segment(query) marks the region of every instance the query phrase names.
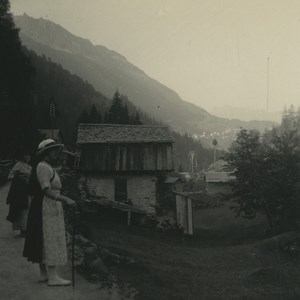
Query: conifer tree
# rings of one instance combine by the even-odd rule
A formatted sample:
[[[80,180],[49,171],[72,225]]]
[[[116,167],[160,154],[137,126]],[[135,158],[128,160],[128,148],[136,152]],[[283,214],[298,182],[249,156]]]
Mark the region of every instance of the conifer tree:
[[[124,109],[122,104],[122,100],[120,95],[118,91],[116,91],[113,97],[113,101],[111,106],[109,110],[106,118],[107,118],[105,122],[107,123],[116,124],[122,124],[124,119]]]
[[[0,157],[7,157],[15,152],[16,149],[20,147],[29,149],[36,145],[35,139],[38,135],[34,129],[31,98],[32,94],[32,79],[34,72],[29,59],[24,53],[22,47],[19,36],[19,32],[14,23],[10,10],[10,5],[8,0],[0,0],[0,39],[1,43],[0,50],[0,138],[1,142]]]
[[[88,123],[98,123],[99,115],[99,114],[95,105],[96,104],[93,104],[90,111],[88,121]]]
[[[89,123],[89,115],[85,109],[84,109],[81,114],[79,118],[79,123]]]
[[[113,97],[112,104],[108,112],[105,113],[104,117],[104,121],[105,123],[116,124],[132,124],[141,125],[142,123],[139,116],[138,112],[137,111],[135,115],[130,115],[127,103],[129,103],[127,96],[121,96],[119,92],[117,91],[116,91]],[[123,106],[123,101],[122,102],[123,99],[125,103]]]
[[[126,103],[123,107],[122,112],[121,119],[121,123],[124,124],[128,124],[130,123],[130,119],[128,109],[128,107]]]
[[[142,125],[142,123],[140,119],[139,113],[137,112],[136,112],[134,120],[134,124],[138,125]]]

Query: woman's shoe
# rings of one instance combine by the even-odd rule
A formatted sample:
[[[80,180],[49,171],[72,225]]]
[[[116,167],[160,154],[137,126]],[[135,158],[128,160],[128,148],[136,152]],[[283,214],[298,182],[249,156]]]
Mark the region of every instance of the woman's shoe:
[[[56,277],[52,280],[49,279],[48,282],[48,286],[69,286],[71,283],[71,281],[63,279],[57,276],[58,277]]]

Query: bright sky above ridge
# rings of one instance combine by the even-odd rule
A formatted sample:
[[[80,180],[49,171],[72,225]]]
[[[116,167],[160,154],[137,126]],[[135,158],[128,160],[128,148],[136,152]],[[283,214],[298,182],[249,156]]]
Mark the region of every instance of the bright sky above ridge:
[[[281,111],[284,105],[300,106],[300,0],[85,0],[11,0],[12,12],[16,15],[25,13],[36,18],[41,17],[57,23],[74,34],[90,40],[95,44],[101,44],[124,55],[128,60],[143,70],[150,76],[176,91],[185,100],[209,110],[217,106],[229,105],[260,110],[267,110],[267,60],[269,56],[269,111]]]

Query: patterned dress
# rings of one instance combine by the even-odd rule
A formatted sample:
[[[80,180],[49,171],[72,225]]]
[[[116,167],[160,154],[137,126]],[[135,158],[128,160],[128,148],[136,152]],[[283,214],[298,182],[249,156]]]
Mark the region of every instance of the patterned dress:
[[[66,237],[65,232],[65,225],[64,220],[62,203],[53,199],[44,196],[43,201],[42,207],[43,223],[43,251],[44,261],[46,265],[51,266],[64,265],[67,261]],[[37,169],[37,177],[42,189],[48,188],[59,193],[61,188],[61,182],[59,176],[47,162],[43,161],[38,164]]]

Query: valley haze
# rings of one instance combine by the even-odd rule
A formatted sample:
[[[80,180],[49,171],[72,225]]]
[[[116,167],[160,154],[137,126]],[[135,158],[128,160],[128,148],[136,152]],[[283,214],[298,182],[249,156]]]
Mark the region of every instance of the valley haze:
[[[300,103],[300,62],[299,58],[300,36],[300,2],[296,0],[263,0],[244,1],[230,0],[156,0],[152,1],[126,0],[90,0],[86,2],[75,0],[11,0],[12,11],[16,16],[25,13],[33,17],[51,20],[78,36],[88,38],[94,44],[102,45],[121,54],[149,75],[178,93],[180,97],[201,107],[212,113],[214,107],[230,106],[258,111],[267,111],[267,59],[269,56],[269,112],[282,112],[283,108],[292,104],[297,107]]]
[[[169,125],[178,132],[191,134],[205,142],[206,138],[210,142],[212,136],[216,135],[225,141],[224,146],[226,148],[235,135],[237,129],[241,127],[250,129],[255,128],[263,131],[266,127],[271,127],[275,123],[264,121],[255,121],[247,122],[236,120],[230,120],[214,116],[200,107],[182,100],[177,93],[150,77],[143,71],[132,64],[123,56],[103,46],[92,44],[89,40],[78,37],[53,22],[41,18],[36,19],[26,15],[14,17],[16,24],[20,29],[20,36],[24,45],[33,50],[39,55],[43,55],[62,65],[66,69],[91,83],[97,90],[110,99],[117,88],[122,94],[126,95],[133,104],[140,108],[150,116]]]

